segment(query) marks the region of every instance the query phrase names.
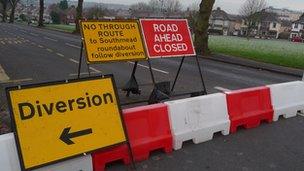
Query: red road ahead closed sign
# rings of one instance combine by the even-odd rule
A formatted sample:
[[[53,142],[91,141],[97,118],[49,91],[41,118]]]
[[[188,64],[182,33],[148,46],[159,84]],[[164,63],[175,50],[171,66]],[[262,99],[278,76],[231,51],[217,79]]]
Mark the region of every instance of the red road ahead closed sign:
[[[196,55],[195,52],[187,20],[185,19],[141,19],[140,21],[145,40],[146,46],[148,53],[149,58],[168,57],[188,56],[192,56]]]

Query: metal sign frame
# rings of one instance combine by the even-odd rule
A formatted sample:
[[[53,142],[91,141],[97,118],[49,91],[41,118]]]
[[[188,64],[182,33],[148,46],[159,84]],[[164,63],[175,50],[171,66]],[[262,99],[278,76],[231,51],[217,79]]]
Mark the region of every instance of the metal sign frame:
[[[21,170],[30,170],[39,168],[53,164],[68,160],[77,157],[87,155],[85,154],[105,149],[107,149],[123,144],[127,143],[130,150],[129,150],[132,161],[133,161],[133,155],[130,146],[129,138],[127,132],[126,126],[122,115],[122,111],[116,85],[115,80],[112,74],[109,75],[89,77],[76,79],[71,79],[67,80],[59,81],[46,82],[37,84],[30,84],[18,86],[8,87],[6,89],[6,94],[8,101],[8,106],[9,108],[12,125],[12,129],[14,133],[15,140],[18,153]],[[57,85],[71,83],[75,83],[85,81],[102,79],[106,78],[110,78],[113,85],[114,93],[116,97],[116,101],[119,113],[119,115],[123,129],[126,140],[122,142],[108,146],[99,148],[84,152],[71,156],[52,161],[45,163],[29,168],[25,168],[22,152],[21,145],[20,147],[19,134],[16,125],[15,115],[13,114],[13,110],[12,103],[9,91],[27,89],[45,86]]]

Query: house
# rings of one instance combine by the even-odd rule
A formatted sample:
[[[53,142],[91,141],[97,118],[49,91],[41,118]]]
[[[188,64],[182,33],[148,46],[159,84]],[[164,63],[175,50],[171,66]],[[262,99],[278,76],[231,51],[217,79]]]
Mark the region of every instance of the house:
[[[294,37],[300,37],[304,38],[304,13],[300,18],[292,23],[292,28],[290,36],[291,40]]]
[[[271,6],[267,8],[266,7],[265,11],[270,13],[274,13],[277,14],[279,19],[281,20],[294,21],[298,19],[301,15],[302,13],[298,11],[295,11],[284,8],[283,9],[277,8],[275,8]]]
[[[74,6],[70,6],[72,7],[69,7],[67,12],[66,15],[66,24],[75,24],[76,16],[76,7]]]
[[[270,13],[265,10],[261,10],[263,11],[253,14],[252,18],[256,19],[253,21],[253,28],[252,28],[250,33],[248,34],[252,37],[265,38],[279,38],[280,32],[281,34],[287,28],[282,28],[283,23],[282,21],[276,13]],[[246,34],[247,36],[248,26],[248,21],[244,19],[241,26],[241,35],[245,36]]]
[[[209,30],[208,30],[210,34],[227,35],[238,35],[238,33],[240,30],[241,20],[239,16],[235,15],[230,15],[220,8],[218,7],[217,9],[212,11],[209,21]]]
[[[262,11],[260,15],[260,20],[258,26],[258,36],[264,38],[278,38],[280,33],[281,33],[281,29],[282,23],[277,14],[275,13],[271,13],[264,11]]]
[[[230,20],[229,29],[230,35],[237,36],[239,36],[241,32],[242,20],[241,16],[237,15],[229,15]]]
[[[229,25],[230,20],[227,13],[220,8],[218,7],[217,9],[212,11],[209,21],[209,33],[214,34],[224,35],[228,35]]]

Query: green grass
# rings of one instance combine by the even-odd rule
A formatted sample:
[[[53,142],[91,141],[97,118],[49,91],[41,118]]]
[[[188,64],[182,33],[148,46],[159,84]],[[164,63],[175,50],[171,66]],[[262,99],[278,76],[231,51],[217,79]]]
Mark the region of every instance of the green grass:
[[[71,25],[57,24],[45,24],[46,29],[47,28],[56,30],[61,31],[72,33],[75,29],[75,26]]]
[[[248,40],[245,38],[234,37],[220,36],[210,36],[209,43],[209,47],[214,53],[218,53],[235,56],[254,60],[283,66],[295,68],[304,69],[304,43],[295,43],[287,41],[281,40],[270,40],[252,39]]]

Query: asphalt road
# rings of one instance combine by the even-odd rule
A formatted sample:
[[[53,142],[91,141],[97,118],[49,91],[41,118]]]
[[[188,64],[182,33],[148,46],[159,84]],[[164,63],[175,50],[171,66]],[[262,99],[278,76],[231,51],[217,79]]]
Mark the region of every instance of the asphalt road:
[[[225,136],[216,136],[212,141],[197,145],[187,142],[182,150],[176,151],[169,155],[165,155],[160,152],[155,152],[149,160],[137,164],[137,170],[304,170],[304,139],[303,135],[304,127],[304,118],[299,116],[292,119],[284,120],[271,124],[263,124],[258,128],[250,130],[241,130],[236,134]],[[36,83],[76,78],[80,47],[80,36],[20,25],[6,24],[0,23],[0,30],[0,107],[6,109],[6,100],[4,87],[23,84]],[[204,59],[200,59],[201,66],[208,93],[212,93],[227,89],[232,90],[276,83],[285,82],[302,79],[297,77],[260,70]],[[177,93],[197,91],[202,90],[196,64],[194,58],[186,58],[176,89]],[[118,88],[122,88],[129,78],[134,64],[126,62],[95,65],[90,65],[91,75],[102,74],[114,74]],[[147,99],[153,87],[146,62],[140,62],[136,76],[142,90],[142,95],[136,95],[126,98],[124,92],[119,90],[121,102],[126,103],[134,101]],[[157,82],[173,80],[181,59],[162,59],[152,60],[152,66]],[[124,170],[128,168],[119,163],[110,166],[108,170]],[[87,66],[83,64],[82,77],[88,76]]]

